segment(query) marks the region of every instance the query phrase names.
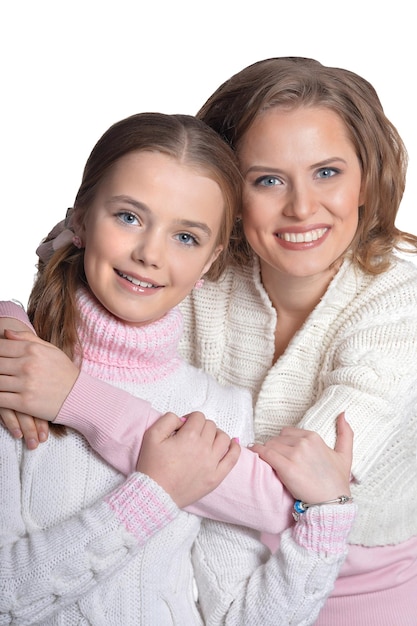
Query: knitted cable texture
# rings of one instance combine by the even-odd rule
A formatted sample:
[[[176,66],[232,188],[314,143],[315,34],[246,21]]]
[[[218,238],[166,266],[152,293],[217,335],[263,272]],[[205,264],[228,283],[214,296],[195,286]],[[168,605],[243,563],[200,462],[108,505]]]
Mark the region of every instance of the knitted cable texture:
[[[207,369],[222,383],[249,387],[254,398],[256,439],[261,441],[278,434],[285,425],[298,426],[317,431],[331,447],[335,442],[335,418],[344,409],[355,434],[352,472],[355,479],[352,490],[359,511],[349,541],[356,544],[374,546],[402,542],[417,534],[417,499],[409,497],[417,483],[417,373],[416,365],[417,343],[417,269],[414,263],[393,257],[391,270],[377,276],[366,275],[346,260],[317,306],[293,338],[284,354],[273,364],[274,336],[280,322],[261,282],[258,262],[253,267],[230,269],[219,284],[206,282],[205,288],[191,295],[181,306],[184,317],[185,332],[181,344],[182,352],[190,361]]]

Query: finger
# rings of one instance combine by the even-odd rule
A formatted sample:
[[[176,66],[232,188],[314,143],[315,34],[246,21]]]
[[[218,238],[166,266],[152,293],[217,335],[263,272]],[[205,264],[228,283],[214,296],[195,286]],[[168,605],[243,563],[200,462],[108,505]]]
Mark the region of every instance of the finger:
[[[210,437],[213,436],[213,440],[212,448],[214,453],[219,456],[219,459],[221,459],[229,452],[231,445],[231,438],[222,430],[217,428],[214,422],[208,425],[207,430]],[[213,434],[212,427],[214,425],[215,430]]]
[[[20,378],[14,370],[14,366],[10,363],[10,359],[0,359],[0,398],[1,396],[0,405],[4,406],[7,408],[14,408],[13,401],[17,399],[12,397],[17,395],[16,394],[24,392],[29,393],[29,386],[25,384],[25,378],[23,373]],[[9,362],[4,365],[5,360]],[[7,404],[5,401],[7,397]],[[13,404],[9,404],[10,401]]]
[[[352,459],[353,447],[353,442],[354,434],[352,429],[345,418],[344,412],[337,417],[336,424],[337,434],[336,442],[334,447],[335,451],[341,453],[351,459]]]
[[[232,439],[228,448],[228,449],[221,459],[218,466],[218,470],[225,476],[231,471],[236,464],[239,458],[241,451],[241,447],[236,439]]]
[[[4,427],[7,429],[14,438],[19,439],[23,437],[23,434],[20,428],[19,422],[15,411],[1,407],[0,412],[0,417]]]
[[[264,445],[260,443],[253,443],[247,446],[252,452],[253,452],[259,455],[262,450],[264,447]]]
[[[38,434],[37,426],[35,420],[32,416],[17,412],[16,414],[18,419],[20,428],[23,434],[24,439],[27,447],[30,450],[37,448],[40,442]]]
[[[257,453],[260,458],[264,461],[270,465],[275,469],[286,457],[281,451],[277,449],[277,445],[275,448],[268,448],[267,446],[260,444],[256,444],[250,448],[253,452]]]
[[[49,422],[45,420],[37,418],[34,418],[35,425],[38,435],[38,439],[40,443],[44,442],[48,439],[49,433]]]
[[[10,329],[4,329],[4,336],[10,340],[31,341],[39,343],[46,343],[31,331],[29,330],[22,331],[18,331]]]
[[[181,430],[179,434],[190,435],[192,431],[200,436],[207,425],[208,420],[206,420],[205,415],[198,411],[196,411],[191,413],[184,416],[185,420],[182,425]]]
[[[6,339],[0,338],[0,356],[5,358],[16,357],[22,356],[24,353],[24,349],[21,342],[17,342]]]
[[[162,441],[166,439],[179,430],[185,423],[184,418],[179,418],[175,413],[169,412],[159,417],[157,421],[147,429],[147,434],[154,436],[158,441]]]

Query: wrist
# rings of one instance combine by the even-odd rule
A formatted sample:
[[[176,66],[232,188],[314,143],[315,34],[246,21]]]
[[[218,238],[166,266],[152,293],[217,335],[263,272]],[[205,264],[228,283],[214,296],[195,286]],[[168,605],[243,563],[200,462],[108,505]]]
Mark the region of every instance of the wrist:
[[[335,504],[344,505],[353,502],[353,497],[346,495],[342,495],[337,498],[325,501],[313,503],[307,503],[300,500],[296,500],[294,504],[294,509],[293,516],[296,521],[298,521],[301,515],[305,513],[309,509],[313,507],[317,507],[325,505],[337,505]]]
[[[301,515],[293,530],[293,537],[297,544],[306,549],[325,555],[337,555],[344,554],[346,550],[348,537],[354,522],[356,516],[357,508],[354,503],[349,502],[342,506],[338,504],[325,505],[311,508],[306,510],[305,514]]]

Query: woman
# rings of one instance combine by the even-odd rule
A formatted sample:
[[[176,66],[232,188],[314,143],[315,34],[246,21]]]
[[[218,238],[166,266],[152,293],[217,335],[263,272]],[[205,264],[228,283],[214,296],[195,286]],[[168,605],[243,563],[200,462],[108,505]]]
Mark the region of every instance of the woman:
[[[317,620],[317,625],[414,625],[417,612],[417,512],[415,500],[408,501],[417,481],[416,440],[417,377],[415,363],[417,344],[417,267],[395,255],[395,250],[417,251],[417,237],[397,230],[395,220],[404,189],[407,157],[401,138],[383,111],[376,92],[366,80],[346,70],[327,67],[309,58],[276,58],[255,63],[223,83],[197,115],[217,131],[237,153],[244,180],[242,222],[238,222],[233,253],[234,264],[219,283],[191,296],[185,308],[187,337],[184,347],[187,357],[213,373],[222,382],[249,386],[255,399],[255,434],[261,442],[276,434],[287,424],[317,430],[331,446],[334,435],[333,408],[344,406],[355,434],[352,493],[359,505],[358,518],[351,533],[349,554],[333,593]],[[254,574],[245,591],[259,600],[262,590],[259,571]]]

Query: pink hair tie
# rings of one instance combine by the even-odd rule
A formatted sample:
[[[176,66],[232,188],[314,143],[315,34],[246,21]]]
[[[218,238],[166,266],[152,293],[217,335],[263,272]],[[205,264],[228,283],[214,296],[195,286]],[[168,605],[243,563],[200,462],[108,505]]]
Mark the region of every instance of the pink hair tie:
[[[66,218],[54,226],[47,236],[40,244],[36,250],[36,253],[40,260],[46,263],[50,260],[55,251],[70,243],[73,243],[74,233],[71,227],[72,208],[67,210]]]

